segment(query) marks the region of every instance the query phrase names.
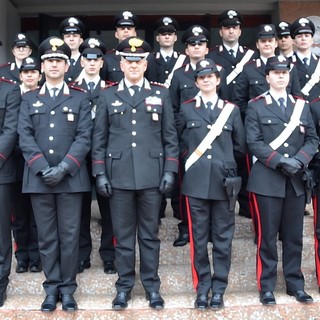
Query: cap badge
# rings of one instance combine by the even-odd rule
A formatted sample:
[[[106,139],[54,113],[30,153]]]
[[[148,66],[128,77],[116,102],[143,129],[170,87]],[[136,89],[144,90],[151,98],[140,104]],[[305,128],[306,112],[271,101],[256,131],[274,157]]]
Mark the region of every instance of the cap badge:
[[[49,40],[51,41],[49,42],[52,47],[52,51],[57,51],[58,48],[56,47],[59,47],[63,45],[64,43],[65,42],[61,39],[57,38],[53,38]]]
[[[124,11],[123,14],[122,13],[124,19],[127,20],[133,17],[133,14],[129,11]]]
[[[284,22],[280,22],[282,23],[279,23],[279,26],[283,31],[284,29],[289,27],[288,23]]]
[[[70,26],[74,26],[79,24],[79,20],[75,19],[77,18],[71,17],[68,21],[68,22]]]
[[[98,39],[92,38],[88,41],[88,43],[90,47],[91,48],[100,47],[100,43]]]
[[[237,12],[233,10],[229,10],[227,13],[228,17],[231,19],[235,17],[236,15],[237,17]]]
[[[34,63],[34,59],[30,57],[28,57],[25,59],[26,63],[31,64],[29,63]]]
[[[283,56],[279,55],[278,57],[278,61],[281,62],[285,62],[286,60],[287,59]]]
[[[23,34],[18,34],[18,36],[17,36],[19,40],[25,39],[27,37]]]
[[[164,18],[163,19],[163,24],[167,26],[167,25],[172,24],[173,21],[172,20],[170,17],[166,17]]]
[[[270,25],[266,25],[265,27],[264,25],[264,29],[267,33],[268,32],[272,31],[272,27]]]
[[[192,34],[193,32],[194,36],[200,36],[198,35],[203,33],[203,29],[200,27],[194,27],[192,30]]]
[[[204,68],[208,66],[209,64],[210,66],[210,62],[206,60],[202,60],[200,63],[200,66]]]
[[[141,47],[143,43],[143,40],[136,38],[131,38],[128,43],[129,43],[131,52],[136,52],[137,48],[137,47]]]
[[[307,23],[308,24],[309,23],[308,19],[304,18],[300,18],[302,19],[299,19],[299,24],[303,27],[305,27]]]

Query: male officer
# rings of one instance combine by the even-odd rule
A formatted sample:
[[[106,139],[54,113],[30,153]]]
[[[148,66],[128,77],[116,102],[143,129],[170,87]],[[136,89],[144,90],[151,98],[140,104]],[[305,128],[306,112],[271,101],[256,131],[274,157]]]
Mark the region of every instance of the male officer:
[[[245,64],[254,56],[254,50],[249,50],[239,44],[239,39],[241,35],[241,26],[243,19],[238,11],[230,9],[225,11],[218,17],[219,29],[219,34],[222,39],[222,44],[209,51],[207,57],[210,58],[225,69],[226,76],[225,81],[226,94],[225,98],[230,101],[234,101],[234,88],[239,79],[239,75],[242,71]],[[240,204],[239,215],[251,218],[249,202],[249,196],[246,190],[246,184],[248,176],[246,163],[245,158],[238,159],[238,172],[242,178],[242,187],[238,196],[239,206]]]
[[[275,24],[278,43],[278,47],[279,55],[281,55],[287,58],[291,61],[292,57],[294,53],[293,48],[293,40],[290,33],[290,23],[289,23],[285,21],[280,21],[276,25]]]
[[[246,111],[247,103],[252,99],[268,90],[268,84],[265,75],[265,67],[267,59],[275,55],[275,50],[277,46],[276,32],[274,24],[265,24],[258,27],[256,45],[259,52],[259,58],[249,61],[245,66],[239,77],[234,89],[234,97],[233,102],[239,106],[242,115],[242,119],[244,120]],[[287,91],[296,97],[301,95],[297,71],[295,67],[292,67],[290,73],[290,80]]]
[[[193,25],[186,30],[183,34],[181,40],[185,45],[185,52],[189,59],[189,62],[176,70],[175,69],[169,90],[171,95],[174,112],[176,116],[180,111],[180,107],[182,103],[194,97],[199,92],[199,88],[195,84],[194,80],[196,64],[199,61],[203,60],[208,52],[208,44],[210,40],[210,35],[207,29],[200,25]],[[179,179],[177,179],[172,197],[174,202],[179,204],[178,209],[174,211],[174,216],[182,221],[178,225],[179,233],[172,246],[185,246],[189,241],[188,220],[184,196],[181,196],[180,189],[180,181],[184,171],[184,167],[180,167]],[[180,142],[180,152],[185,149]]]
[[[88,91],[91,107],[91,114],[93,121],[95,117],[97,101],[100,92],[105,86],[105,82],[100,77],[99,73],[103,65],[103,56],[106,51],[105,44],[99,40],[94,38],[88,38],[81,44],[80,48],[81,56],[80,61],[83,68],[75,83],[71,85],[82,88]],[[115,273],[114,258],[114,251],[112,225],[108,199],[97,193],[97,199],[102,221],[101,245],[99,251],[101,257],[103,261],[104,272],[108,274]],[[90,229],[91,212],[92,192],[84,193],[82,206],[81,223],[79,245],[78,273],[82,273],[87,268],[91,267],[90,256],[92,248],[92,243]],[[89,152],[87,156],[88,171],[91,173],[91,156]]]
[[[160,243],[158,236],[158,224],[161,199],[161,194],[170,191],[174,181],[174,175],[178,170],[178,143],[169,91],[163,86],[151,84],[144,76],[147,66],[146,56],[152,48],[143,39],[136,37],[128,37],[116,47],[121,56],[121,69],[124,74],[124,78],[119,84],[107,88],[100,93],[94,125],[92,151],[93,173],[96,177],[96,186],[99,193],[110,198],[110,205],[114,235],[116,240],[115,250],[118,279],[116,283],[117,294],[112,304],[113,309],[117,310],[126,309],[135,280],[135,254],[136,232],[140,251],[140,278],[151,308],[160,309],[164,308],[164,302],[159,292],[160,286],[160,280],[158,274]]]
[[[84,25],[82,21],[74,17],[70,17],[65,19],[61,22],[59,27],[60,33],[64,40],[66,44],[70,47],[71,51],[70,65],[68,70],[65,75],[65,82],[69,83],[75,80],[80,73],[82,68],[80,61],[80,54],[79,47],[83,41],[84,29],[85,31]]]
[[[319,97],[320,95],[320,84],[319,80],[320,76],[320,58],[314,54],[312,54],[311,48],[314,41],[313,37],[315,32],[315,27],[312,21],[306,18],[299,18],[293,22],[290,28],[292,38],[294,39],[294,43],[296,48],[295,56],[293,57],[293,61],[297,67],[298,73],[301,89],[303,95],[306,100],[311,101]]]
[[[10,79],[20,84],[20,69],[23,59],[31,55],[32,51],[32,44],[26,35],[22,33],[16,34],[12,43],[12,53],[14,57],[14,62],[9,62],[1,66],[0,67],[0,77],[3,77],[7,79]]]
[[[62,304],[62,309],[66,311],[73,311],[77,309],[77,304],[73,296],[77,286],[76,280],[79,244],[79,236],[82,200],[82,193],[90,191],[91,187],[85,161],[86,154],[90,151],[92,124],[89,100],[85,92],[80,89],[76,90],[70,89],[64,81],[65,73],[69,67],[68,63],[71,53],[69,46],[61,39],[57,37],[49,37],[39,45],[39,52],[46,81],[40,89],[25,93],[21,104],[18,130],[20,137],[20,146],[26,161],[23,182],[23,193],[31,193],[31,199],[38,230],[39,248],[44,272],[46,278],[43,284],[46,293],[46,297],[41,306],[42,311],[49,312],[56,309],[56,304],[61,298]]]
[[[154,58],[156,73],[156,81],[160,83],[165,83],[169,88],[171,81],[173,75],[173,71],[177,69],[182,66],[186,58],[187,55],[181,54],[174,50],[174,45],[177,40],[177,31],[179,27],[177,21],[170,17],[166,16],[158,20],[155,25],[156,33],[156,40],[159,45],[159,51],[154,53],[155,60]]]
[[[270,87],[266,93],[249,102],[245,121],[247,145],[250,151],[258,159],[253,165],[250,173],[247,187],[254,195],[259,233],[257,241],[257,280],[261,304],[270,305],[277,303],[273,293],[276,285],[277,269],[277,234],[281,229],[282,241],[282,258],[283,270],[286,284],[287,294],[295,297],[297,301],[306,303],[314,301],[304,290],[304,279],[301,268],[304,208],[306,197],[302,174],[318,148],[318,140],[309,107],[304,100],[300,99],[295,100],[286,90],[289,80],[290,61],[281,56],[275,56],[268,59],[266,65],[266,78]]]
[[[211,308],[220,308],[224,306],[223,298],[228,282],[228,278],[231,262],[231,246],[235,224],[234,212],[237,193],[241,186],[241,178],[237,176],[237,169],[236,158],[245,154],[245,137],[239,109],[234,104],[224,101],[218,97],[217,88],[220,82],[220,75],[214,62],[210,59],[204,59],[196,64],[195,79],[196,84],[200,91],[196,97],[184,103],[181,107],[178,131],[184,142],[188,151],[183,161],[185,165],[185,172],[182,184],[182,193],[187,196],[190,212],[193,242],[194,246],[193,263],[196,273],[194,277],[197,294],[195,305],[196,309],[202,310],[208,307],[208,294],[212,289],[212,296],[210,302]],[[207,247],[210,238],[213,244],[212,255],[214,272],[212,276]],[[203,144],[203,150],[199,145]]]
[[[115,37],[119,43],[124,40],[128,37],[137,35],[136,30],[138,23],[138,19],[136,15],[129,11],[123,11],[114,16]],[[123,77],[123,73],[120,66],[120,62],[121,58],[119,54],[116,49],[112,49],[105,54],[104,59],[104,66],[101,72],[101,78],[106,81],[113,83],[114,82],[119,82]],[[147,57],[148,63],[148,67],[145,76],[150,81],[156,81],[156,76],[153,59],[153,55],[152,54]]]
[[[37,229],[31,204],[30,195],[22,193],[22,183],[24,164],[25,162],[20,147],[16,145],[15,152],[15,156],[17,179],[14,190],[14,200],[15,208],[13,214],[12,230],[15,243],[15,256],[17,260],[16,272],[19,273],[27,272],[29,270],[32,272],[38,272],[42,271],[38,242]],[[23,60],[20,69],[20,77],[21,81],[20,88],[21,94],[36,89],[41,78],[41,71],[40,60],[30,56]]]
[[[0,200],[1,204],[0,217],[1,221],[0,226],[0,304],[2,307],[7,297],[6,290],[9,281],[9,277],[11,265],[12,255],[11,228],[11,214],[13,209],[12,192],[12,186],[16,179],[15,163],[13,156],[13,152],[17,143],[17,130],[18,116],[21,97],[18,85],[15,85],[14,81],[3,78],[0,78],[0,98],[2,102],[0,108]]]

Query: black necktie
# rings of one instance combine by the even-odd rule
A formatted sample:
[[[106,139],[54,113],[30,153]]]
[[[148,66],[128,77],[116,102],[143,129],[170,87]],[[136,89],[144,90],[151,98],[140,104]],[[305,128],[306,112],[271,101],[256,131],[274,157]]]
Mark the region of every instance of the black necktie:
[[[130,87],[133,91],[134,89],[134,94],[132,96],[134,104],[136,102],[140,91],[140,87],[137,85],[133,85]]]
[[[74,66],[76,61],[74,60],[76,59],[71,58],[70,61],[71,66]]]
[[[284,115],[286,110],[285,99],[281,97],[281,98],[278,99],[280,109]]]
[[[308,69],[309,63],[308,65],[308,60],[310,60],[306,57],[304,58],[303,59],[303,63],[306,69]]]
[[[170,56],[166,56],[165,60],[167,64],[169,64],[171,57]]]
[[[93,92],[95,84],[93,81],[91,81],[88,83],[88,87],[91,93],[92,92]]]
[[[206,106],[206,109],[210,117],[212,109],[212,105],[213,105],[211,101],[208,101],[205,106]]]
[[[51,96],[53,101],[55,101],[55,100],[57,96],[58,91],[59,89],[54,87],[54,88],[51,89]]]
[[[234,51],[235,50],[231,49],[229,51],[230,56],[233,58],[234,58]]]

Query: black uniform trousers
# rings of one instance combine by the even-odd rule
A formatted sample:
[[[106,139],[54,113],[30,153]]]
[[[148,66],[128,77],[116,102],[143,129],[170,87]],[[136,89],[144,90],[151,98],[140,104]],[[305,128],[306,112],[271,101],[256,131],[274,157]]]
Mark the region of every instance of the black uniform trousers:
[[[7,286],[9,282],[9,277],[11,265],[12,255],[11,227],[11,215],[13,210],[12,195],[12,184],[0,184],[0,201],[1,205],[0,214],[0,267],[0,294],[3,294],[6,290]]]
[[[15,256],[18,261],[22,261],[29,265],[29,263],[37,263],[40,259],[37,230],[36,224],[29,194],[22,193],[22,181],[17,181],[14,185],[14,213],[12,225],[13,236],[15,241]]]
[[[149,188],[140,190],[131,190],[113,189],[113,193],[110,199],[110,207],[115,239],[115,258],[118,274],[118,278],[115,285],[118,292],[130,292],[134,285],[135,279],[135,255],[136,233],[140,252],[140,278],[143,286],[146,292],[155,292],[159,291],[160,285],[160,280],[158,274],[160,246],[160,240],[158,237],[159,226],[158,226],[161,201],[162,196],[157,188]]]
[[[315,263],[317,280],[317,284],[320,289],[320,248],[319,244],[320,238],[320,190],[319,181],[317,185],[315,192],[316,190],[315,196],[313,200],[314,216],[314,225],[315,231],[314,229],[315,239]]]
[[[82,200],[82,193],[53,193],[51,194],[31,194],[31,199],[38,231],[39,248],[40,252],[41,260],[46,279],[43,284],[44,289],[47,295],[72,294],[75,292],[77,285],[76,280],[78,257],[80,223]]]
[[[228,283],[228,276],[231,264],[231,248],[235,225],[235,216],[234,211],[229,211],[229,202],[224,200],[210,200],[187,197],[191,214],[192,224],[192,235],[194,242],[194,264],[198,277],[197,294],[208,294],[211,287],[213,293],[224,293]],[[210,238],[212,238],[212,256],[214,272],[212,276],[207,246]],[[212,221],[212,228],[210,228],[210,221]]]
[[[286,284],[287,290],[291,291],[304,290],[304,278],[301,270],[303,229],[303,224],[305,201],[305,194],[297,197],[289,178],[287,178],[286,185],[286,194],[285,198],[272,197],[255,194],[258,206],[257,219],[258,228],[257,261],[257,271],[258,289],[263,292],[268,291],[274,291],[276,284],[278,255],[277,250],[277,239],[278,233],[281,227],[282,241],[282,266]]]

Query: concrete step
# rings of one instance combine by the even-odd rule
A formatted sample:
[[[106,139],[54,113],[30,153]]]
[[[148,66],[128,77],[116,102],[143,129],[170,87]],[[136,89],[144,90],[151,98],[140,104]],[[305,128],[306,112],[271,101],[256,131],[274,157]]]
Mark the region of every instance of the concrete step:
[[[271,307],[265,307],[260,304],[257,290],[255,266],[256,254],[256,247],[253,241],[252,224],[251,220],[236,215],[236,227],[233,248],[232,264],[229,279],[229,283],[225,296],[225,308],[218,311],[207,310],[203,312],[195,311],[194,306],[195,292],[193,288],[190,263],[190,247],[173,247],[172,243],[177,234],[177,220],[172,217],[172,212],[167,212],[167,217],[162,220],[159,236],[161,240],[161,249],[159,273],[161,278],[161,292],[166,302],[164,310],[157,312],[150,309],[144,295],[144,290],[139,279],[139,258],[137,254],[136,282],[128,309],[123,312],[116,312],[111,309],[112,301],[116,293],[114,284],[118,275],[107,275],[103,272],[102,263],[98,251],[100,243],[101,227],[98,223],[99,215],[96,204],[93,203],[93,215],[91,227],[93,239],[93,251],[91,257],[92,266],[77,277],[78,287],[75,296],[79,306],[79,311],[72,313],[67,313],[61,310],[60,303],[57,310],[51,314],[47,315],[39,311],[44,295],[42,284],[44,277],[43,273],[35,274],[29,273],[19,274],[15,273],[16,262],[13,258],[12,269],[8,291],[8,298],[4,306],[0,310],[0,319],[92,319],[179,319],[255,319],[319,319],[320,297],[315,276],[313,240],[313,215],[305,217],[304,234],[303,269],[306,281],[306,291],[313,296],[315,303],[307,305],[300,304],[285,293],[285,285],[281,267],[281,242],[278,242],[278,251],[279,257],[277,287],[275,293],[278,305]],[[211,243],[208,247],[210,257]]]

